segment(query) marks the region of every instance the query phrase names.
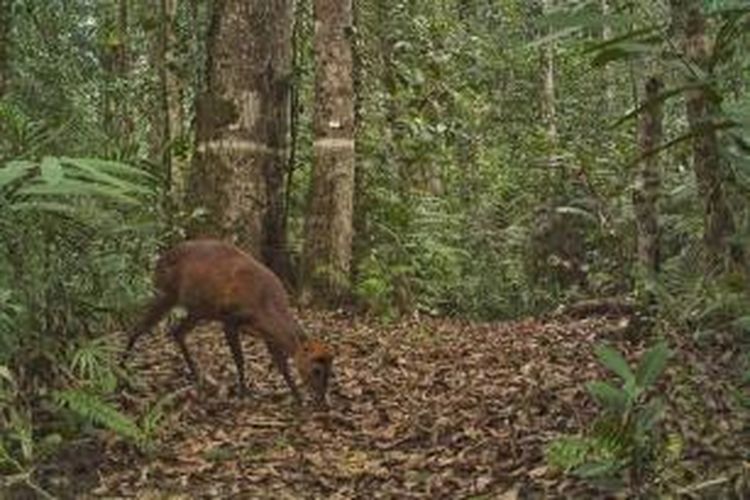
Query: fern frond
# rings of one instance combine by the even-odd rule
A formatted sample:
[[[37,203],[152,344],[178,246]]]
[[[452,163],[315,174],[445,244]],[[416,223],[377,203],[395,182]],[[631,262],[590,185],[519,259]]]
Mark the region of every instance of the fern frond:
[[[87,391],[79,389],[67,389],[55,393],[55,401],[62,407],[67,408],[91,424],[102,426],[125,438],[137,443],[144,440],[143,432],[132,419],[98,396]]]

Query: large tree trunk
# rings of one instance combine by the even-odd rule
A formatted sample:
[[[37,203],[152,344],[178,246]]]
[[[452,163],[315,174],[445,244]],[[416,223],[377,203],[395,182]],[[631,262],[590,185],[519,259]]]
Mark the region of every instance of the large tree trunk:
[[[0,0],[0,99],[6,94],[10,80],[9,70],[10,72],[10,56],[8,47],[10,41],[11,19],[11,0]]]
[[[315,29],[314,40],[316,58],[314,135],[314,152],[315,158],[310,197],[310,206],[306,221],[304,263],[304,300],[312,299],[312,290],[320,302],[334,303],[344,297],[348,290],[350,275],[352,235],[354,177],[354,102],[352,72],[352,52],[350,34],[352,19],[352,0],[314,0]]]
[[[744,258],[740,248],[732,245],[730,241],[735,232],[734,218],[726,199],[722,177],[722,168],[718,143],[717,131],[713,120],[718,108],[709,82],[712,71],[710,64],[710,52],[706,34],[706,20],[699,0],[671,0],[673,20],[675,25],[682,34],[682,44],[688,63],[695,66],[699,71],[689,71],[694,87],[686,91],[686,106],[688,123],[693,137],[693,166],[697,181],[699,193],[704,203],[704,244],[709,256],[711,266],[722,266],[727,256],[734,264],[744,268]]]
[[[263,80],[265,97],[262,103],[262,135],[264,142],[274,154],[265,155],[262,167],[266,185],[267,208],[264,217],[264,231],[263,258],[270,268],[288,283],[291,279],[290,259],[287,244],[287,200],[285,179],[289,166],[293,70],[294,0],[277,0],[269,4],[267,13],[270,18],[264,35],[267,57]]]
[[[291,78],[291,33],[293,17],[293,0],[278,0],[271,2],[247,2],[243,0],[225,0],[215,3],[208,40],[208,59],[205,92],[197,99],[196,148],[187,188],[189,201],[195,207],[204,207],[208,212],[206,220],[193,229],[192,233],[211,234],[230,239],[260,256],[278,273],[285,274],[279,263],[284,262],[285,246],[283,179],[288,155],[289,105]]]
[[[660,79],[653,77],[646,82],[645,89],[645,108],[640,118],[639,135],[639,143],[640,153],[644,157],[637,169],[634,182],[633,201],[636,221],[637,245],[637,253],[639,266],[649,280],[653,280],[659,267],[659,230],[657,205],[660,178],[658,163],[658,156],[654,151],[660,145],[662,138],[662,104],[658,97],[662,84]]]

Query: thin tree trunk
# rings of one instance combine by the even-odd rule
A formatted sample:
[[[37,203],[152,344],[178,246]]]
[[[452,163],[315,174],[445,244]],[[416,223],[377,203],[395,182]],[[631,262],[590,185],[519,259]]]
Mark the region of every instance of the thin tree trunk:
[[[161,34],[164,51],[165,63],[160,79],[162,80],[164,97],[163,105],[166,112],[164,128],[166,132],[166,139],[164,155],[164,162],[169,174],[169,182],[170,196],[174,205],[179,206],[184,194],[185,177],[187,168],[182,155],[174,155],[174,142],[183,139],[184,129],[184,115],[182,105],[183,86],[178,77],[175,67],[179,64],[176,59],[175,50],[177,44],[175,28],[178,0],[161,0],[164,16]]]
[[[127,84],[130,67],[127,47],[128,43],[128,11],[127,0],[118,0],[116,7],[114,36],[105,47],[102,54],[102,65],[107,75],[107,79],[103,93],[103,121],[104,129],[110,138],[114,139],[115,143],[121,146],[126,146],[132,142],[131,135],[133,128],[133,123],[128,110],[128,99],[125,91]]]
[[[11,0],[0,0],[0,99],[4,96],[8,90],[10,79],[10,57],[9,48],[12,12],[11,11]]]
[[[169,163],[169,150],[168,145],[170,138],[169,115],[166,87],[166,64],[167,38],[166,34],[168,19],[166,12],[166,6],[167,0],[159,0],[159,10],[156,22],[156,27],[151,35],[150,45],[151,67],[156,76],[153,109],[149,112],[150,122],[149,147],[149,157],[152,162],[162,166],[166,174],[166,186],[168,190],[171,183]]]
[[[556,152],[558,144],[557,114],[556,109],[555,82],[555,68],[554,59],[555,45],[552,41],[542,46],[542,87],[540,103],[542,119],[546,127],[547,140],[550,150],[548,159],[548,163],[551,171],[558,167],[557,157]],[[542,0],[542,12],[545,14],[551,10],[553,0]]]
[[[640,118],[639,135],[639,142],[640,154],[645,157],[638,167],[635,177],[633,197],[633,203],[635,212],[637,240],[637,253],[639,265],[649,281],[654,279],[659,267],[659,232],[657,202],[659,191],[660,179],[658,161],[658,155],[653,152],[662,142],[662,121],[663,117],[662,104],[658,97],[663,83],[656,77],[652,77],[645,84],[645,108]]]
[[[605,105],[608,112],[612,112],[614,110],[615,90],[615,75],[612,64],[607,64],[604,69],[605,101]],[[602,14],[605,18],[602,28],[602,37],[604,42],[612,38],[612,30],[610,25],[606,20],[606,16],[608,16],[611,10],[610,4],[610,0],[601,0],[601,8]]]
[[[352,72],[352,52],[350,34],[352,22],[352,0],[314,0],[315,31],[314,40],[316,59],[314,133],[314,152],[315,158],[310,197],[310,208],[306,219],[305,236],[303,300],[309,301],[314,289],[321,302],[334,303],[344,297],[348,290],[350,277],[352,234],[354,178],[354,102]]]
[[[706,32],[706,20],[699,0],[671,0],[673,21],[682,34],[682,44],[688,63],[692,66],[690,79],[694,87],[686,91],[686,112],[689,125],[693,138],[693,166],[697,181],[699,194],[704,202],[704,244],[709,256],[709,265],[722,267],[727,256],[733,264],[744,269],[744,257],[741,248],[731,243],[731,239],[735,232],[735,225],[733,215],[728,204],[722,179],[722,169],[717,132],[714,126],[714,120],[718,107],[708,81],[712,73],[710,65],[710,52]]]
[[[223,0],[215,3],[208,38],[206,86],[196,103],[196,146],[187,188],[188,199],[193,207],[207,209],[207,218],[189,232],[226,237],[263,258],[278,273],[284,270],[279,268],[279,252],[285,252],[285,239],[283,181],[288,156],[289,102],[291,75],[291,36],[293,4],[291,0],[277,0],[273,2],[246,2],[242,0]]]
[[[114,48],[114,70],[116,78],[119,80],[123,88],[127,90],[127,84],[130,70],[129,39],[128,31],[129,17],[128,4],[127,0],[119,0],[118,4],[117,23],[117,43]],[[120,143],[125,144],[129,144],[133,142],[131,137],[134,126],[130,111],[129,98],[126,91],[123,95],[118,95],[116,101],[117,128],[116,130]]]

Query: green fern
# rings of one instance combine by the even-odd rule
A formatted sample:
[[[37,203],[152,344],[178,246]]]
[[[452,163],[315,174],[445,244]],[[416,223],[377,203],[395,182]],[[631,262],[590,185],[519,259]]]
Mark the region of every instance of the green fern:
[[[67,389],[54,393],[55,400],[59,406],[67,408],[87,422],[91,424],[102,426],[137,444],[145,441],[146,437],[135,421],[96,394],[80,389]]]
[[[117,378],[112,369],[114,362],[114,348],[109,339],[101,337],[86,342],[77,349],[76,349],[71,358],[71,370],[75,376],[97,388],[97,392],[104,393],[110,393],[115,389],[117,382]]]

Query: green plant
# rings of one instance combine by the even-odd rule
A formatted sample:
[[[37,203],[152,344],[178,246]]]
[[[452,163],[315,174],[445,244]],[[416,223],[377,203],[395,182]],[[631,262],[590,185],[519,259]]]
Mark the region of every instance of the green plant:
[[[164,396],[143,412],[140,418],[133,417],[121,411],[118,407],[115,396],[118,378],[117,365],[112,347],[104,337],[85,342],[71,353],[69,374],[72,378],[63,389],[54,392],[53,399],[59,409],[71,411],[78,422],[87,426],[104,427],[133,444],[142,452],[152,451],[165,416],[165,408],[173,399],[172,395]]]
[[[624,357],[615,349],[605,345],[598,346],[595,351],[600,363],[619,377],[620,387],[605,381],[589,382],[586,387],[590,395],[600,406],[601,412],[585,436],[567,436],[555,439],[546,450],[548,461],[556,467],[580,477],[611,486],[621,486],[622,473],[628,472],[631,488],[637,492],[645,481],[661,445],[656,424],[663,410],[663,402],[650,392],[665,368],[669,355],[667,345],[663,342],[647,350],[633,372]]]

